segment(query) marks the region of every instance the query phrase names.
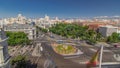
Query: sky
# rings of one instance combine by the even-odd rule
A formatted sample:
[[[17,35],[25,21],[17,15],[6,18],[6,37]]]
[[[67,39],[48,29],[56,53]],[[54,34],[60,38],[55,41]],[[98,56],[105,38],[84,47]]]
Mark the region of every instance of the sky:
[[[20,13],[27,17],[34,17],[32,18],[42,17],[46,14],[51,17],[69,18],[86,17],[104,16],[109,16],[120,15],[120,0],[0,0],[0,18],[9,17],[13,17],[18,16],[16,15]]]

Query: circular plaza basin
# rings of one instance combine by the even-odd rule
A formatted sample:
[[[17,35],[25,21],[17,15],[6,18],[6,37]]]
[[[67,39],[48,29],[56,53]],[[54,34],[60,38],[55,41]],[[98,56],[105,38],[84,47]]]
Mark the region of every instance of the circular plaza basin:
[[[61,55],[66,56],[75,55],[79,55],[83,53],[79,50],[79,49],[72,45],[62,44],[53,44],[52,46],[55,52]]]

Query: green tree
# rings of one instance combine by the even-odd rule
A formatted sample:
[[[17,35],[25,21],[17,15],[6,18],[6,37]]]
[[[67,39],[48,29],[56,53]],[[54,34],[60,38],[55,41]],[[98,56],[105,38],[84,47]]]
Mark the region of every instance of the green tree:
[[[38,35],[39,30],[40,31],[41,31],[45,33],[49,32],[47,31],[49,30],[36,26],[37,31],[36,31]]]
[[[8,44],[13,46],[18,45],[22,45],[26,43],[27,44],[31,43],[30,42],[30,41],[27,36],[28,35],[23,32],[6,32],[6,35],[10,38],[8,40]]]
[[[11,60],[11,65],[15,68],[26,68],[27,60],[25,56],[19,55],[17,56]]]
[[[96,43],[97,40],[98,42],[101,36],[102,35],[93,30],[88,29],[88,26],[82,26],[75,24],[68,24],[60,23],[58,24],[57,24],[49,28],[50,32],[52,32],[59,35],[69,38],[73,38],[74,39],[78,38],[82,40],[87,40],[91,42]]]
[[[107,38],[107,42],[114,43],[120,42],[120,34],[116,33],[113,33],[112,35]]]

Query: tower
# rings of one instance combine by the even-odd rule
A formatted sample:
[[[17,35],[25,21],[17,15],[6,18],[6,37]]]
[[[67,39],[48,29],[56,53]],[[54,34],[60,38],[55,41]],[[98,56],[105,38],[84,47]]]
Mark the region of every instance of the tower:
[[[10,68],[10,57],[8,53],[8,49],[7,38],[4,31],[0,28],[0,68]]]
[[[50,20],[49,16],[45,15],[45,20],[48,21]]]

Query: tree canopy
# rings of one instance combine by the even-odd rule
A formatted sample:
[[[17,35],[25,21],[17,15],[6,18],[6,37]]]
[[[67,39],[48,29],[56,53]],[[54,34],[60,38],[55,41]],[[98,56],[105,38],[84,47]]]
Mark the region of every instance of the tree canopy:
[[[38,31],[36,32],[41,31],[45,33],[47,33],[48,30],[40,27],[38,26],[36,26],[37,30]]]
[[[114,33],[110,36],[109,37],[108,35],[107,42],[114,43],[120,42],[120,34],[116,33]]]
[[[17,56],[11,60],[11,63],[14,68],[26,68],[27,62],[27,60],[25,56],[19,55]]]
[[[91,30],[87,27],[89,26],[82,26],[75,24],[69,24],[59,23],[61,24],[57,24],[53,26],[50,28],[49,29],[50,31],[56,34],[61,35],[68,38],[74,38],[72,39],[79,38],[81,40],[87,40],[92,43],[96,43],[96,41],[100,40],[101,36],[102,38],[101,34],[96,32],[97,31]]]
[[[7,31],[6,34],[9,38],[8,40],[8,44],[12,46],[18,45],[29,44],[30,40],[28,39],[27,34],[26,34],[23,32],[11,32]]]

